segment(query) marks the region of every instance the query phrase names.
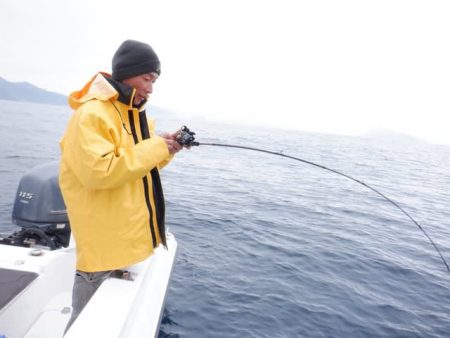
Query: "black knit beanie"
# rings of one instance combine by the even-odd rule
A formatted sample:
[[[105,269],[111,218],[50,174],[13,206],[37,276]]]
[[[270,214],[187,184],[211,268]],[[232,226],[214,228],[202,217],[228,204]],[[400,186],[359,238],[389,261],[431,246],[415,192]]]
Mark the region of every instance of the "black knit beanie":
[[[151,47],[147,44],[133,40],[125,40],[120,46],[115,53],[112,60],[112,78],[119,81],[132,77],[146,73],[154,72],[160,75],[161,71],[159,58]]]

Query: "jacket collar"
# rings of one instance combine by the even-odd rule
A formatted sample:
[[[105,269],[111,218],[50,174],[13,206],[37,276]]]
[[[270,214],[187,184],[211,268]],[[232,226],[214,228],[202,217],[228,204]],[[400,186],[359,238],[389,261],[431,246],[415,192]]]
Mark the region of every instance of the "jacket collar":
[[[119,94],[118,99],[118,101],[130,107],[136,108],[140,110],[144,107],[147,101],[147,100],[142,101],[138,106],[133,103],[136,90],[134,88],[114,79],[111,77],[105,77],[107,81],[111,84],[118,93]]]

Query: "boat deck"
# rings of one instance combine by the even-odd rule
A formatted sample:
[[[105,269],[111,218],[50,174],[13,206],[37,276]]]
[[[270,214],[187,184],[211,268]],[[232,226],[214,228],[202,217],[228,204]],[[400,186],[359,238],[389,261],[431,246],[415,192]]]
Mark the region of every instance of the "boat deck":
[[[144,261],[127,268],[132,280],[109,278],[102,284],[65,336],[69,338],[88,337],[152,337],[157,336],[177,248],[177,243],[173,235],[167,234],[168,250],[158,246],[153,255]],[[0,245],[0,269],[14,270],[19,275],[36,277],[28,283],[19,288],[18,292],[8,300],[0,311],[0,333],[9,338],[51,338],[62,337],[67,323],[71,315],[71,298],[75,266],[75,248],[71,247],[53,251],[41,250],[43,254],[39,256],[30,255],[34,249]]]

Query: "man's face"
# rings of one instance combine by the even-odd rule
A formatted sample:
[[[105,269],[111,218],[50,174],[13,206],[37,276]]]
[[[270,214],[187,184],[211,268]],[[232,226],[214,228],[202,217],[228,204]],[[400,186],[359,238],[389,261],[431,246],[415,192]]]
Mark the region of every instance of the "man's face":
[[[154,73],[147,73],[136,76],[123,80],[123,84],[124,83],[136,89],[136,94],[135,94],[133,103],[138,106],[143,100],[148,99],[150,95],[153,91],[153,85],[158,78],[158,74]]]

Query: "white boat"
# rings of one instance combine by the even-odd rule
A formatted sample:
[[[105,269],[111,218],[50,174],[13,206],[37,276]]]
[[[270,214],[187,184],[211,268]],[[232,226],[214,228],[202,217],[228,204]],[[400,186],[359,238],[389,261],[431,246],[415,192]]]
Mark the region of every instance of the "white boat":
[[[65,335],[64,330],[71,315],[71,300],[75,266],[75,249],[67,223],[61,220],[66,217],[56,202],[50,204],[52,210],[48,213],[55,222],[43,221],[37,226],[29,219],[20,220],[14,217],[21,213],[21,207],[26,209],[30,218],[30,205],[38,206],[40,211],[49,207],[47,199],[59,201],[60,195],[56,198],[44,195],[49,192],[55,193],[57,184],[55,170],[57,164],[53,163],[35,169],[23,178],[19,186],[12,219],[24,228],[15,234],[0,238],[0,334],[8,338],[42,338],[65,337],[69,338],[92,337],[116,337],[145,338],[157,336],[164,308],[165,301],[177,249],[177,242],[171,233],[167,234],[167,250],[161,246],[146,260],[118,272],[116,277],[109,278],[102,284]],[[52,229],[66,236],[51,235]],[[25,186],[32,180],[32,189]],[[65,240],[67,245],[59,246]]]

